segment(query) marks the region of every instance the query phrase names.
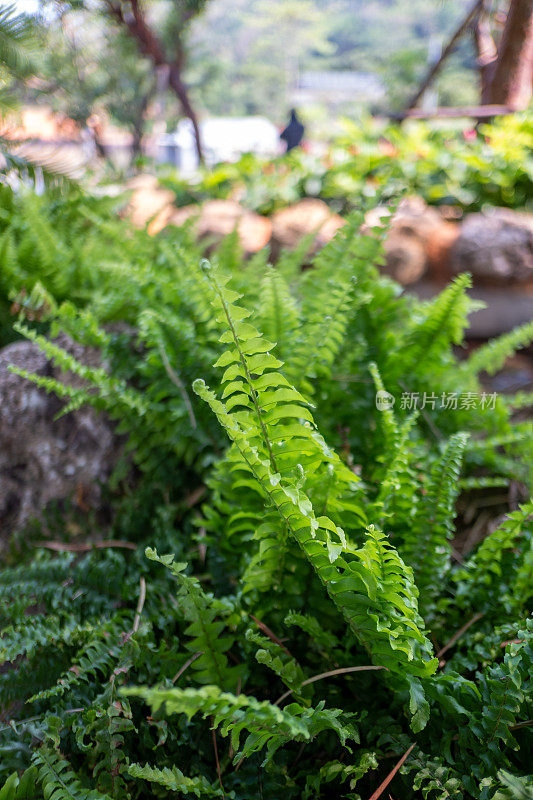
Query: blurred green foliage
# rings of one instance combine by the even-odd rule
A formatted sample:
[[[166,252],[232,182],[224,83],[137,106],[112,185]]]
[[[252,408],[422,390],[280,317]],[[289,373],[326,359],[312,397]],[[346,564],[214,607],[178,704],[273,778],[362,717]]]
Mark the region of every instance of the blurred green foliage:
[[[465,211],[477,211],[486,206],[501,206],[526,209],[533,207],[533,115],[525,113],[499,119],[479,126],[478,130],[461,128],[460,124],[430,123],[409,120],[401,126],[369,119],[362,125],[345,120],[343,136],[338,137],[322,156],[315,156],[301,149],[279,158],[267,161],[246,153],[235,164],[223,163],[203,173],[198,181],[181,180],[174,172],[162,172],[160,181],[175,192],[178,205],[214,198],[234,197],[251,209],[266,214],[309,196],[322,198],[338,211],[344,212],[359,206],[361,198],[386,197],[403,190],[420,195],[429,205],[453,205]]]
[[[299,102],[295,87],[299,74],[308,70],[352,70],[379,76],[388,91],[379,98],[366,95],[335,100],[322,96],[308,97],[302,105],[302,112],[309,113],[322,108],[325,123],[331,128],[331,118],[341,115],[356,119],[365,111],[380,112],[402,108],[427,68],[428,48],[434,50],[451,35],[464,13],[464,1],[430,2],[425,0],[324,0],[211,0],[203,16],[193,24],[189,41],[190,56],[187,76],[198,107],[210,115],[264,115],[281,125],[289,107]],[[436,82],[442,105],[458,105],[477,96],[477,69],[473,44],[465,37]]]

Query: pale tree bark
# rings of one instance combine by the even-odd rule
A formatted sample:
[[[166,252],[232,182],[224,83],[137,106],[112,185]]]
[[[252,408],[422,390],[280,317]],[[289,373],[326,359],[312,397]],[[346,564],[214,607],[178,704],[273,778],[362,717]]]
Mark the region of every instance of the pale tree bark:
[[[480,90],[481,102],[487,102],[483,100],[487,95],[487,91],[490,81],[493,63],[497,58],[497,48],[491,32],[490,19],[488,8],[488,0],[483,0],[480,10],[473,32],[477,56],[477,60],[480,82]]]
[[[491,104],[504,104],[514,111],[524,110],[531,100],[533,83],[533,0],[511,0],[505,25],[496,58],[488,64],[482,101]]]
[[[130,0],[129,3],[115,2],[115,0],[106,0],[107,8],[112,15],[128,32],[136,40],[140,53],[149,58],[155,68],[166,67],[168,72],[168,84],[178,98],[184,115],[189,118],[193,126],[196,148],[200,164],[204,161],[200,130],[198,120],[190,99],[187,87],[182,77],[185,60],[183,45],[180,41],[176,45],[176,51],[173,59],[168,58],[162,43],[148,23],[137,0]]]
[[[481,103],[485,106],[498,106],[508,111],[517,111],[526,109],[533,93],[533,0],[510,0],[508,13],[500,43],[496,46],[491,34],[486,0],[475,0],[444,49],[438,62],[432,66],[408,104],[405,115],[408,109],[413,109],[432,82],[466,31],[472,29],[474,34],[481,80]]]

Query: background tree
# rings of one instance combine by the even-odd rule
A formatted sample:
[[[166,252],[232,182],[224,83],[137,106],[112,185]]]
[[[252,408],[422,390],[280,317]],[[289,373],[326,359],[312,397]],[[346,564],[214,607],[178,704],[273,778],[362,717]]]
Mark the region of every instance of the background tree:
[[[138,142],[140,130],[131,120],[136,115],[138,121],[146,108],[148,84],[153,92],[158,74],[165,76],[166,86],[177,97],[183,114],[192,121],[198,155],[202,162],[203,157],[198,119],[189,95],[189,90],[184,78],[184,72],[187,61],[186,35],[191,22],[205,7],[207,0],[163,0],[159,3],[146,4],[132,0],[61,0],[58,4],[54,2],[53,6],[63,16],[71,12],[77,13],[83,11],[107,27],[107,34],[100,29],[100,37],[110,36],[102,54],[102,43],[92,43],[91,48],[97,48],[102,61],[102,68],[108,79],[105,86],[100,86],[98,90],[101,95],[114,94],[113,85],[122,91],[127,86],[126,94],[113,103],[115,114],[127,115],[130,128],[133,124],[134,137]],[[87,73],[79,83],[80,88],[94,102],[93,92],[90,84],[94,78]],[[94,59],[94,52],[89,53],[85,51],[76,55],[83,62],[86,58]],[[118,111],[121,104],[135,104],[136,109]],[[129,39],[132,46],[128,49],[124,44],[124,39]],[[151,73],[151,80],[146,79]]]
[[[140,59],[135,45],[123,30],[85,10],[63,9],[60,27],[55,24],[48,29],[46,53],[42,71],[43,82],[39,92],[54,109],[67,115],[83,127],[92,130],[97,149],[104,158],[108,155],[99,137],[99,126],[90,119],[103,113],[132,134],[132,158],[139,156],[148,106],[155,93],[156,83],[153,68],[145,59]]]
[[[328,40],[329,28],[323,12],[310,0],[257,0],[253,7],[253,18],[249,21],[253,37],[249,53],[254,61],[268,66],[272,75],[272,83],[285,106],[291,102],[287,94],[301,67],[309,67],[333,53],[335,48]]]
[[[117,22],[131,37],[136,44],[140,53],[150,61],[154,69],[166,71],[168,86],[178,98],[184,115],[191,120],[199,160],[203,163],[203,153],[198,119],[190,98],[189,90],[184,78],[184,72],[187,60],[186,37],[191,21],[203,11],[208,0],[167,0],[155,10],[162,16],[150,15],[149,10],[137,0],[103,0],[102,8],[106,14]]]
[[[186,76],[197,105],[214,114],[261,113],[279,121],[283,120],[290,100],[287,94],[287,70],[295,80],[297,70],[356,70],[378,74],[388,87],[387,98],[371,98],[369,105],[378,112],[402,107],[426,68],[429,38],[442,36],[444,41],[464,14],[464,0],[448,0],[444,3],[429,3],[425,0],[314,0],[296,3],[256,0],[211,0],[204,14],[192,23],[190,36],[191,52]],[[444,100],[459,92],[466,102],[475,99],[476,83],[475,53],[467,40],[452,57],[438,87]],[[348,116],[357,116],[366,106],[356,98],[341,111]]]
[[[0,183],[9,183],[13,178],[17,184],[21,181],[41,190],[45,184],[56,184],[65,180],[71,174],[71,167],[59,151],[44,155],[36,153],[26,147],[24,142],[17,140],[14,130],[16,126],[14,113],[19,105],[32,97],[36,83],[40,82],[36,77],[42,70],[45,48],[45,32],[31,15],[19,13],[15,4],[0,8]]]
[[[491,105],[502,105],[513,111],[526,109],[532,96],[533,70],[533,0],[510,0],[504,13],[493,14],[487,0],[477,0],[470,7],[444,48],[438,61],[432,65],[407,104],[406,109],[415,107],[444,65],[457,48],[467,32],[472,31],[474,35],[481,88],[481,103]],[[492,30],[497,23],[503,28],[498,45],[494,39]]]
[[[525,110],[532,96],[533,73],[533,0],[511,0],[500,41],[496,47],[489,33],[485,35],[484,43],[486,48],[481,77],[482,102],[505,105],[514,110]]]
[[[4,113],[17,104],[17,96],[21,93],[23,82],[34,73],[37,60],[35,42],[36,30],[32,18],[23,13],[17,13],[15,3],[0,8],[0,113]]]

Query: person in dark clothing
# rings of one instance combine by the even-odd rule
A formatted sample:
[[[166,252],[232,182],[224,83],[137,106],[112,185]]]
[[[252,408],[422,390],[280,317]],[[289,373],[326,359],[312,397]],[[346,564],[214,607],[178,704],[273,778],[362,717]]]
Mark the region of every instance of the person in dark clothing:
[[[286,152],[287,152],[300,145],[304,134],[304,127],[298,118],[295,109],[292,109],[290,113],[290,121],[287,127],[282,132],[280,135],[280,139],[286,141]]]

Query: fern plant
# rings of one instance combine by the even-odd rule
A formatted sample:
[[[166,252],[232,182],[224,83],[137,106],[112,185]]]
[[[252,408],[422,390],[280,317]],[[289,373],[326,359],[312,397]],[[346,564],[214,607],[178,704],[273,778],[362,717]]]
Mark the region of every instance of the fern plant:
[[[126,800],[170,796],[289,799],[372,797],[389,777],[392,797],[503,800],[527,796],[531,782],[531,593],[533,524],[530,494],[531,426],[513,417],[524,398],[495,398],[494,404],[440,406],[441,396],[483,395],[478,373],[496,371],[513,347],[526,345],[533,331],[527,326],[461,360],[457,356],[469,312],[468,277],[461,277],[429,304],[407,297],[379,271],[383,230],[363,233],[357,212],[304,273],[298,268],[307,251],[283,256],[274,269],[263,253],[243,268],[235,235],[206,263],[183,229],[151,237],[109,217],[109,205],[77,192],[68,199],[8,199],[1,256],[11,269],[1,291],[16,293],[17,334],[33,340],[57,364],[80,378],[76,385],[26,375],[65,400],[64,414],[84,401],[115,418],[128,441],[127,458],[108,486],[111,520],[86,521],[101,546],[82,556],[12,546],[1,574],[0,800],[39,796]],[[497,486],[490,535],[459,553],[460,503],[468,496],[472,525],[479,525]],[[53,340],[58,331],[102,352],[100,368],[80,364]],[[60,516],[54,534],[66,547],[77,546]],[[405,394],[419,397],[415,408],[401,402]],[[42,217],[30,232],[30,207]],[[377,394],[390,398],[386,407],[376,405]],[[116,539],[127,539],[128,549],[115,549]]]

